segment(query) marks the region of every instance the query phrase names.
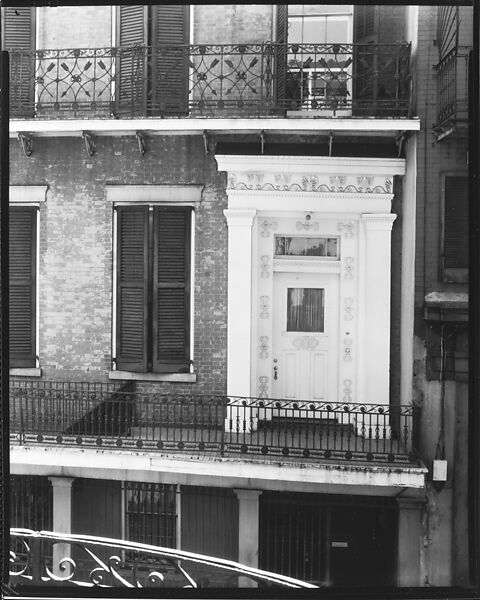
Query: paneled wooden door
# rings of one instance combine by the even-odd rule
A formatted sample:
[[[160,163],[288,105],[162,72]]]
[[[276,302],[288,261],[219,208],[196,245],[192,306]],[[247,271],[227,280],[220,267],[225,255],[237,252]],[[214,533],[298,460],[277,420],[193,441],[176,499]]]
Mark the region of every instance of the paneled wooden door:
[[[290,400],[298,400],[335,401],[337,396],[338,378],[339,287],[338,274],[286,273],[274,273],[273,329],[272,397]]]

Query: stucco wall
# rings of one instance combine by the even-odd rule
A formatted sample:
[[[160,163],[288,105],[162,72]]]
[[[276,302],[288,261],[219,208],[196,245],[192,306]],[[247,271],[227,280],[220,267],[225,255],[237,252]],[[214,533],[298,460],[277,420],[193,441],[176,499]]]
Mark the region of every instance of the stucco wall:
[[[275,7],[271,5],[253,4],[243,5],[239,4],[233,5],[211,4],[213,5],[202,5],[194,7],[194,35],[193,42],[197,44],[226,44],[249,43],[261,43],[272,39],[272,28],[274,21]]]
[[[37,37],[37,47],[50,49],[57,48],[82,48],[107,47],[112,45],[112,18],[113,10],[111,6],[86,6],[52,7],[42,7],[37,9],[36,17]]]

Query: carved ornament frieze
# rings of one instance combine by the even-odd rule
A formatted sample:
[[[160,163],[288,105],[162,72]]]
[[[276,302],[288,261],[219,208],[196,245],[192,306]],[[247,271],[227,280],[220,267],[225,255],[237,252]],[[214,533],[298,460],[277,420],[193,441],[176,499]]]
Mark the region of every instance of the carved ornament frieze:
[[[354,235],[355,230],[355,226],[354,222],[350,221],[348,222],[338,222],[337,227],[338,231],[345,235],[346,238],[352,238]]]
[[[259,171],[252,171],[248,172],[229,172],[227,188],[231,190],[256,191],[280,191],[295,192],[349,194],[393,194],[393,178],[382,175],[347,175],[304,173],[292,173],[284,174]]]
[[[266,219],[264,219],[260,221],[259,222],[260,233],[262,237],[269,237],[274,230],[275,232],[278,228],[278,223],[274,221],[270,221]]]
[[[319,221],[311,221],[312,217],[311,213],[306,213],[304,220],[300,220],[296,222],[296,229],[299,231],[318,231],[320,227]]]
[[[260,312],[259,314],[260,318],[264,319],[268,319],[270,317],[269,310],[269,296],[264,295],[260,297],[260,304],[259,308]]]
[[[344,393],[343,397],[343,401],[349,403],[352,401],[352,380],[347,378],[343,380],[343,386],[344,384],[343,393]]]
[[[268,392],[269,378],[266,376],[259,376],[258,391],[258,397],[261,398],[268,398]]]
[[[344,260],[344,279],[348,280],[352,280],[354,277],[354,258],[352,257],[346,257]]]
[[[260,274],[261,278],[265,279],[270,277],[271,267],[270,260],[270,256],[268,255],[262,255],[260,258]]]
[[[315,338],[306,336],[302,337],[295,338],[292,342],[292,346],[293,345],[295,349],[300,350],[300,349],[307,350],[312,350],[316,348],[319,344],[319,340]]]
[[[259,351],[259,357],[262,359],[267,359],[269,356],[269,337],[267,336],[260,336]]]
[[[344,308],[345,312],[344,317],[345,320],[353,320],[354,317],[353,312],[353,302],[354,302],[353,298],[349,297],[344,299]]]

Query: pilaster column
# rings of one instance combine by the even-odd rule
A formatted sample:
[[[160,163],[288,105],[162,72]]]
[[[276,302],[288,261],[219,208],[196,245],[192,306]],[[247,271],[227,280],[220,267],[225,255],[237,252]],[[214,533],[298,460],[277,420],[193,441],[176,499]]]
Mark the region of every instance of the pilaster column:
[[[227,394],[235,396],[250,396],[251,366],[251,306],[252,284],[252,224],[257,211],[250,209],[225,209],[224,213],[228,223],[228,321],[227,344]]]
[[[234,491],[237,496],[239,503],[239,562],[247,566],[258,568],[259,529],[259,497],[262,491],[258,490],[236,489]],[[245,584],[248,585],[247,579]]]
[[[399,509],[397,560],[397,585],[400,587],[418,587],[422,585],[421,578],[421,545],[422,541],[421,520],[421,512],[424,504],[424,500],[405,497],[406,498],[399,497],[397,501]]]
[[[48,477],[52,484],[53,492],[53,531],[57,533],[62,533],[67,534],[71,533],[72,513],[72,484],[75,478],[61,477]],[[60,569],[60,561],[64,558],[69,558],[71,555],[71,544],[61,544],[53,545],[53,570],[55,575],[60,576],[64,576],[68,575],[68,566],[64,569]]]
[[[363,267],[364,279],[364,292],[363,305],[364,309],[362,350],[363,354],[363,401],[367,403],[382,404],[389,404],[390,335],[390,302],[391,262],[391,231],[396,215],[388,213],[386,214],[362,214],[361,219],[363,225],[364,247]]]
[[[406,167],[402,188],[402,235],[401,300],[400,363],[400,400],[402,405],[410,405],[412,396],[413,360],[414,320],[415,286],[415,256],[416,222],[417,145],[417,135],[413,135],[405,141]]]

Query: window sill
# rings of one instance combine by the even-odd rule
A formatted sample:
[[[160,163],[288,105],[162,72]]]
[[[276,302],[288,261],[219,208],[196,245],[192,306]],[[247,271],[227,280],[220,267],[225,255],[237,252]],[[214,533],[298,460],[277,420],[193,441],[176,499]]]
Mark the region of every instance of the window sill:
[[[468,323],[468,293],[464,292],[431,292],[425,296],[424,317],[427,321],[460,322]]]
[[[443,281],[446,283],[468,283],[468,268],[461,268],[449,269],[443,268]]]
[[[196,373],[140,373],[116,370],[108,373],[109,379],[118,379],[134,381],[170,382],[177,383],[196,383]]]
[[[42,373],[41,368],[10,368],[9,371],[10,376],[35,377],[41,377]]]

